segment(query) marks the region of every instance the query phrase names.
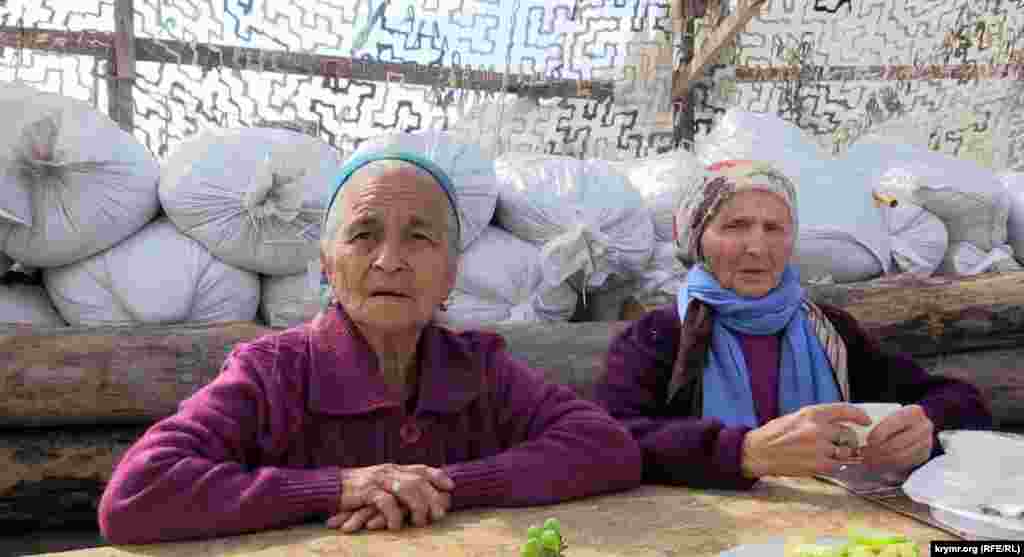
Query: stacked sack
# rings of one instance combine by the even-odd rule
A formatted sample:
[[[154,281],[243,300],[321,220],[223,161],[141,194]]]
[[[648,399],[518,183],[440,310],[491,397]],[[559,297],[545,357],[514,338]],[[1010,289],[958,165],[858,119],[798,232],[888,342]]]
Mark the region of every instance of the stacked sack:
[[[211,129],[186,143],[165,163],[160,186],[160,200],[170,220],[181,233],[197,242],[219,260],[246,275],[246,299],[252,299],[248,286],[255,278],[257,286],[256,304],[250,309],[254,315],[258,308],[265,322],[275,327],[287,327],[310,319],[317,311],[316,286],[310,288],[307,276],[312,272],[318,280],[320,227],[324,209],[324,192],[340,170],[340,156],[336,149],[319,139],[287,130],[267,128]]]
[[[650,262],[654,247],[654,228],[651,215],[640,194],[627,178],[606,161],[573,159],[564,157],[511,153],[500,157],[496,162],[499,195],[496,210],[496,224],[517,237],[539,247],[541,271],[544,283],[553,288],[570,279],[584,295],[623,280],[635,278]]]
[[[57,269],[74,265],[115,246],[138,231],[155,217],[159,209],[157,194],[159,165],[146,149],[107,117],[83,102],[19,85],[0,86],[0,112],[8,117],[0,134],[0,216],[0,253],[28,268]],[[0,321],[46,325],[63,324],[55,315],[45,294],[40,288],[27,286],[0,286],[5,301]]]
[[[845,157],[847,171],[875,187],[879,193],[893,197],[900,202],[918,206],[941,219],[948,234],[948,248],[937,270],[942,274],[973,275],[989,271],[1003,271],[1020,270],[1020,265],[1013,259],[1014,251],[1008,242],[1007,226],[1012,198],[997,175],[975,163],[910,145],[865,143],[852,146]]]
[[[1009,172],[1002,174],[999,178],[1009,196],[1010,206],[1007,223],[1007,241],[1013,249],[1014,255],[1018,262],[1024,264],[1024,173]]]
[[[823,155],[815,144],[807,140],[800,129],[771,114],[751,113],[733,109],[727,112],[713,130],[698,146],[698,160],[707,165],[729,159],[755,160],[769,163],[792,179],[797,189],[799,234],[794,250],[794,262],[800,270],[801,278],[806,282],[822,281],[844,283],[868,280],[889,271],[891,266],[891,246],[886,215],[875,203],[869,183],[850,174],[843,163]]]

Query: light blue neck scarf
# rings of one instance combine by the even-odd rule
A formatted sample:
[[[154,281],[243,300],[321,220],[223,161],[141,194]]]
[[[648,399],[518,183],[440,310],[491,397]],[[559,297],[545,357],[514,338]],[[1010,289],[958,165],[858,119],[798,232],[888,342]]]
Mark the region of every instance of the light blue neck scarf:
[[[731,290],[721,287],[713,275],[700,264],[691,268],[676,300],[681,321],[692,298],[700,300],[712,307],[714,321],[711,347],[703,377],[703,416],[718,418],[727,426],[758,426],[748,368],[736,333],[755,335],[775,334],[784,329],[779,370],[779,406],[781,415],[787,414],[807,405],[840,401],[841,397],[831,365],[807,318],[803,303],[804,289],[800,286],[798,272],[793,265],[787,265],[779,285],[765,296],[756,299],[744,298]]]

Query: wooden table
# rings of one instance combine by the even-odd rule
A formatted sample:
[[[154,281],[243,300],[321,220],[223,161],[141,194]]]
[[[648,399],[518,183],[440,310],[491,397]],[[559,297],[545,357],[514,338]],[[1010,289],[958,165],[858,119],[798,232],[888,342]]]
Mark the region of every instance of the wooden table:
[[[733,546],[795,535],[844,536],[847,526],[853,522],[904,534],[919,542],[927,554],[928,541],[954,539],[946,533],[855,496],[841,488],[812,479],[768,478],[750,492],[707,491],[647,485],[632,491],[546,507],[511,509],[488,509],[453,513],[437,525],[395,533],[381,532],[344,536],[314,524],[244,536],[182,543],[97,548],[54,554],[66,557],[177,557],[276,556],[399,557],[517,557],[528,527],[550,517],[559,518],[568,547],[567,557],[689,557],[714,556]]]

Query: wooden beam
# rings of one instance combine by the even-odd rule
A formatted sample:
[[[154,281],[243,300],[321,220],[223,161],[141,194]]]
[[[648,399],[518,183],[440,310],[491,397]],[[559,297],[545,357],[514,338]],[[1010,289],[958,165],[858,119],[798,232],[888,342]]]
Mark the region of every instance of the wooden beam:
[[[319,76],[329,78],[490,91],[502,91],[504,73],[468,66],[429,66],[413,62],[389,62],[297,52],[136,37],[134,41],[135,59],[139,61],[200,66],[212,69],[220,67],[232,69]],[[115,49],[115,37],[113,33],[80,32],[0,26],[0,46],[30,49],[54,53],[109,57]],[[537,75],[515,74],[509,76],[505,92],[528,95],[538,98],[584,98],[602,100],[612,97],[615,85],[610,81],[566,80],[546,80]]]
[[[111,72],[108,97],[108,115],[128,133],[134,133],[134,112],[133,93],[135,74],[134,0],[116,0],[115,13],[115,28],[113,56],[110,58]]]
[[[767,0],[738,0],[736,11],[726,16],[711,32],[688,65],[677,70],[677,74],[674,78],[672,99],[681,99],[685,97],[691,83],[699,77],[707,66],[716,58],[721,49],[736,37],[753,17],[759,13],[762,7],[766,4]]]

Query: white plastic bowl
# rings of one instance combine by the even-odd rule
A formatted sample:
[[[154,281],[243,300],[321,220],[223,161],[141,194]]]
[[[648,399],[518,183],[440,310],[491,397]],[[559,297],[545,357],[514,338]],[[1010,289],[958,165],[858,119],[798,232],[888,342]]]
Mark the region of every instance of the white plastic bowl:
[[[1016,437],[991,431],[971,430],[951,430],[938,433],[939,440],[953,467],[970,474],[985,477],[1007,477],[1020,474],[1024,469],[1024,438]]]

